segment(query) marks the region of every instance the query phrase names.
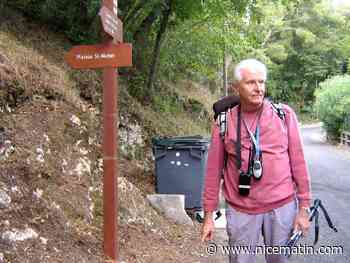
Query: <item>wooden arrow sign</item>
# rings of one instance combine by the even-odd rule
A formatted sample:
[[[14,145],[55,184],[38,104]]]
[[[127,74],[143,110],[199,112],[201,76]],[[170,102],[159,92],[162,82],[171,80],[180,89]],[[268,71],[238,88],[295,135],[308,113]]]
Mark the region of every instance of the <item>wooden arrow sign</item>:
[[[103,6],[100,10],[99,14],[101,18],[103,28],[104,32],[105,32],[118,42],[123,42],[123,25],[121,20],[117,17],[115,13],[105,6]]]
[[[114,67],[112,68],[131,66],[132,64],[132,45],[125,43],[119,43],[121,44],[105,45],[88,45],[74,46],[65,56],[65,60],[72,68],[77,69],[88,69],[103,68]]]

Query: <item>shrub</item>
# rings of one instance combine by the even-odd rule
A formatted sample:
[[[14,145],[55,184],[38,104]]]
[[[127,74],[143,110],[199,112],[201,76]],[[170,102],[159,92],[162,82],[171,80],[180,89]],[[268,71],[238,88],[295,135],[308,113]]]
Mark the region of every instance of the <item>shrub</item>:
[[[323,122],[328,135],[331,139],[335,139],[339,137],[341,130],[345,129],[349,127],[347,120],[349,120],[350,110],[350,78],[349,74],[344,76],[336,76],[321,83],[319,88],[315,92],[316,101],[315,104],[315,109],[319,119]]]

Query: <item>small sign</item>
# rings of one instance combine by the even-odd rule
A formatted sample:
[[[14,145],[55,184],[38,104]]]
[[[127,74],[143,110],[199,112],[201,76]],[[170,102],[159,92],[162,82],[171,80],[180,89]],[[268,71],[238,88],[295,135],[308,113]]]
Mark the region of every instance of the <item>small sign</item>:
[[[103,28],[104,32],[105,32],[115,39],[118,42],[123,42],[123,26],[122,22],[117,16],[117,15],[104,5],[100,10],[99,14],[101,18]]]
[[[96,68],[117,67],[124,67],[132,65],[132,45],[125,43],[119,43],[121,44],[105,45],[88,45],[74,46],[65,56],[66,61],[72,68],[77,69],[92,69]]]

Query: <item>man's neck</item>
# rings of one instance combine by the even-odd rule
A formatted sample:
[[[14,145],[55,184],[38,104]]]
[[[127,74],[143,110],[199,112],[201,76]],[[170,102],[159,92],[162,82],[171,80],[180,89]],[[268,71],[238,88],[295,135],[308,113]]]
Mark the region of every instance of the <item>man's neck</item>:
[[[241,109],[244,113],[245,112],[251,113],[259,111],[264,103],[263,101],[261,104],[257,105],[247,104],[241,103]]]

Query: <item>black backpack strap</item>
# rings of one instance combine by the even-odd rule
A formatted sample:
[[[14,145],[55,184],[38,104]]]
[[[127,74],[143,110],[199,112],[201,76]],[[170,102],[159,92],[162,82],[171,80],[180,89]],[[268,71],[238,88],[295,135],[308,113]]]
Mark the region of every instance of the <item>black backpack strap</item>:
[[[218,126],[220,130],[220,136],[223,142],[224,142],[226,133],[227,131],[227,122],[228,124],[227,118],[228,112],[229,110],[221,112],[220,112],[218,116],[216,121],[217,121]],[[224,152],[224,167],[226,167],[227,163],[228,155],[225,149]],[[223,174],[223,171],[222,172]]]
[[[237,160],[236,161],[237,169],[240,170],[242,165],[241,148],[241,108],[239,104],[237,111],[237,130],[236,128],[237,133],[236,138],[237,138],[236,147]]]
[[[272,102],[271,103],[272,107],[275,112],[276,112],[280,119],[284,121],[285,119],[285,115],[286,115],[283,109],[283,105],[280,103],[276,104]]]
[[[219,127],[220,131],[220,136],[222,140],[224,140],[227,129],[227,115],[228,111],[222,111],[224,112],[220,112],[217,118],[217,123]]]

